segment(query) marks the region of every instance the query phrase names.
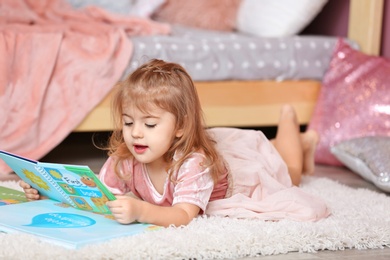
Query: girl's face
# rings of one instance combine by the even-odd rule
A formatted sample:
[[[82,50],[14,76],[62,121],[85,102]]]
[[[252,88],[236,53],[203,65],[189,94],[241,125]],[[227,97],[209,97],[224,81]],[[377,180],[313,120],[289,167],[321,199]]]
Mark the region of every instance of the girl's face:
[[[126,145],[136,160],[142,163],[149,164],[158,164],[165,163],[163,157],[170,147],[175,137],[182,137],[182,131],[180,130],[176,131],[176,119],[174,115],[156,106],[149,110],[150,113],[146,113],[141,111],[134,106],[129,106],[123,108],[122,122],[123,120],[123,134]]]

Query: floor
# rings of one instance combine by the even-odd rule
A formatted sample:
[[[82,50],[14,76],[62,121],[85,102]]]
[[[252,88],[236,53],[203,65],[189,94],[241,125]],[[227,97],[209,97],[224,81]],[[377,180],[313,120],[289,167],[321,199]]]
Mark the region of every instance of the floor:
[[[107,139],[108,133],[74,133],[69,136],[51,152],[41,159],[41,161],[48,162],[56,162],[72,164],[80,164],[87,165],[96,173],[98,173],[106,158],[106,152],[95,147],[93,143],[98,146],[103,146]],[[324,251],[313,253],[289,253],[284,255],[266,256],[260,257],[260,259],[281,260],[307,260],[311,259],[315,260],[328,259],[349,259],[364,260],[372,258],[376,260],[386,259],[390,259],[390,248],[385,249],[365,250]],[[342,167],[334,167],[317,165],[315,175],[321,177],[326,177],[338,181],[343,184],[356,188],[365,188],[381,192],[373,185],[347,169]],[[13,174],[7,175],[0,175],[0,181],[7,180],[17,180],[18,178]]]

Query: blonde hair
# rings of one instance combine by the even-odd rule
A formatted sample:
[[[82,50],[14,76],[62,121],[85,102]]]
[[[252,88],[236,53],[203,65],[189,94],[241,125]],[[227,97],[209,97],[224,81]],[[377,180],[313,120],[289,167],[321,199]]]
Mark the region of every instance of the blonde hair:
[[[172,173],[177,171],[188,157],[194,152],[201,151],[207,158],[203,165],[210,168],[213,179],[217,183],[219,174],[225,169],[223,163],[215,147],[215,143],[206,131],[203,114],[197,92],[192,79],[183,67],[175,63],[171,63],[160,60],[153,59],[141,66],[125,79],[116,85],[116,92],[113,99],[112,110],[113,121],[115,127],[109,141],[109,155],[118,158],[116,166],[122,161],[132,156],[124,141],[122,133],[123,122],[122,121],[123,107],[129,104],[133,105],[142,111],[146,111],[153,105],[157,106],[173,114],[176,118],[176,130],[183,129],[183,134],[180,138],[176,138],[165,155],[165,161],[170,162],[167,171],[172,182]],[[176,151],[180,151],[181,158],[176,162],[172,160],[173,156]]]

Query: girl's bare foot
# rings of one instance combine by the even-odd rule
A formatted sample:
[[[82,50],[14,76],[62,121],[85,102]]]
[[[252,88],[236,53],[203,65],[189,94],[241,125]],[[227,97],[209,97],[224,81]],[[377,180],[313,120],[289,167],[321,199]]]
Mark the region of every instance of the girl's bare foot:
[[[301,134],[301,138],[303,150],[303,174],[309,175],[313,175],[314,174],[315,164],[315,152],[317,145],[319,141],[319,135],[316,131],[312,130],[309,130]]]
[[[281,110],[280,117],[279,121],[289,121],[298,127],[299,127],[298,122],[297,116],[295,111],[292,105],[288,104],[286,104],[282,106]]]

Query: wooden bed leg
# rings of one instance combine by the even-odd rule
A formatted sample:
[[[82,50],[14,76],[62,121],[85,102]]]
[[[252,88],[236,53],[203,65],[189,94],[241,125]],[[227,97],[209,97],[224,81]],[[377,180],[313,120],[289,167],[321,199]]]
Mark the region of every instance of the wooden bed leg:
[[[350,0],[349,20],[348,33],[348,38],[357,42],[361,48],[364,53],[371,55],[380,55],[381,34],[382,30],[383,4],[383,0]]]

